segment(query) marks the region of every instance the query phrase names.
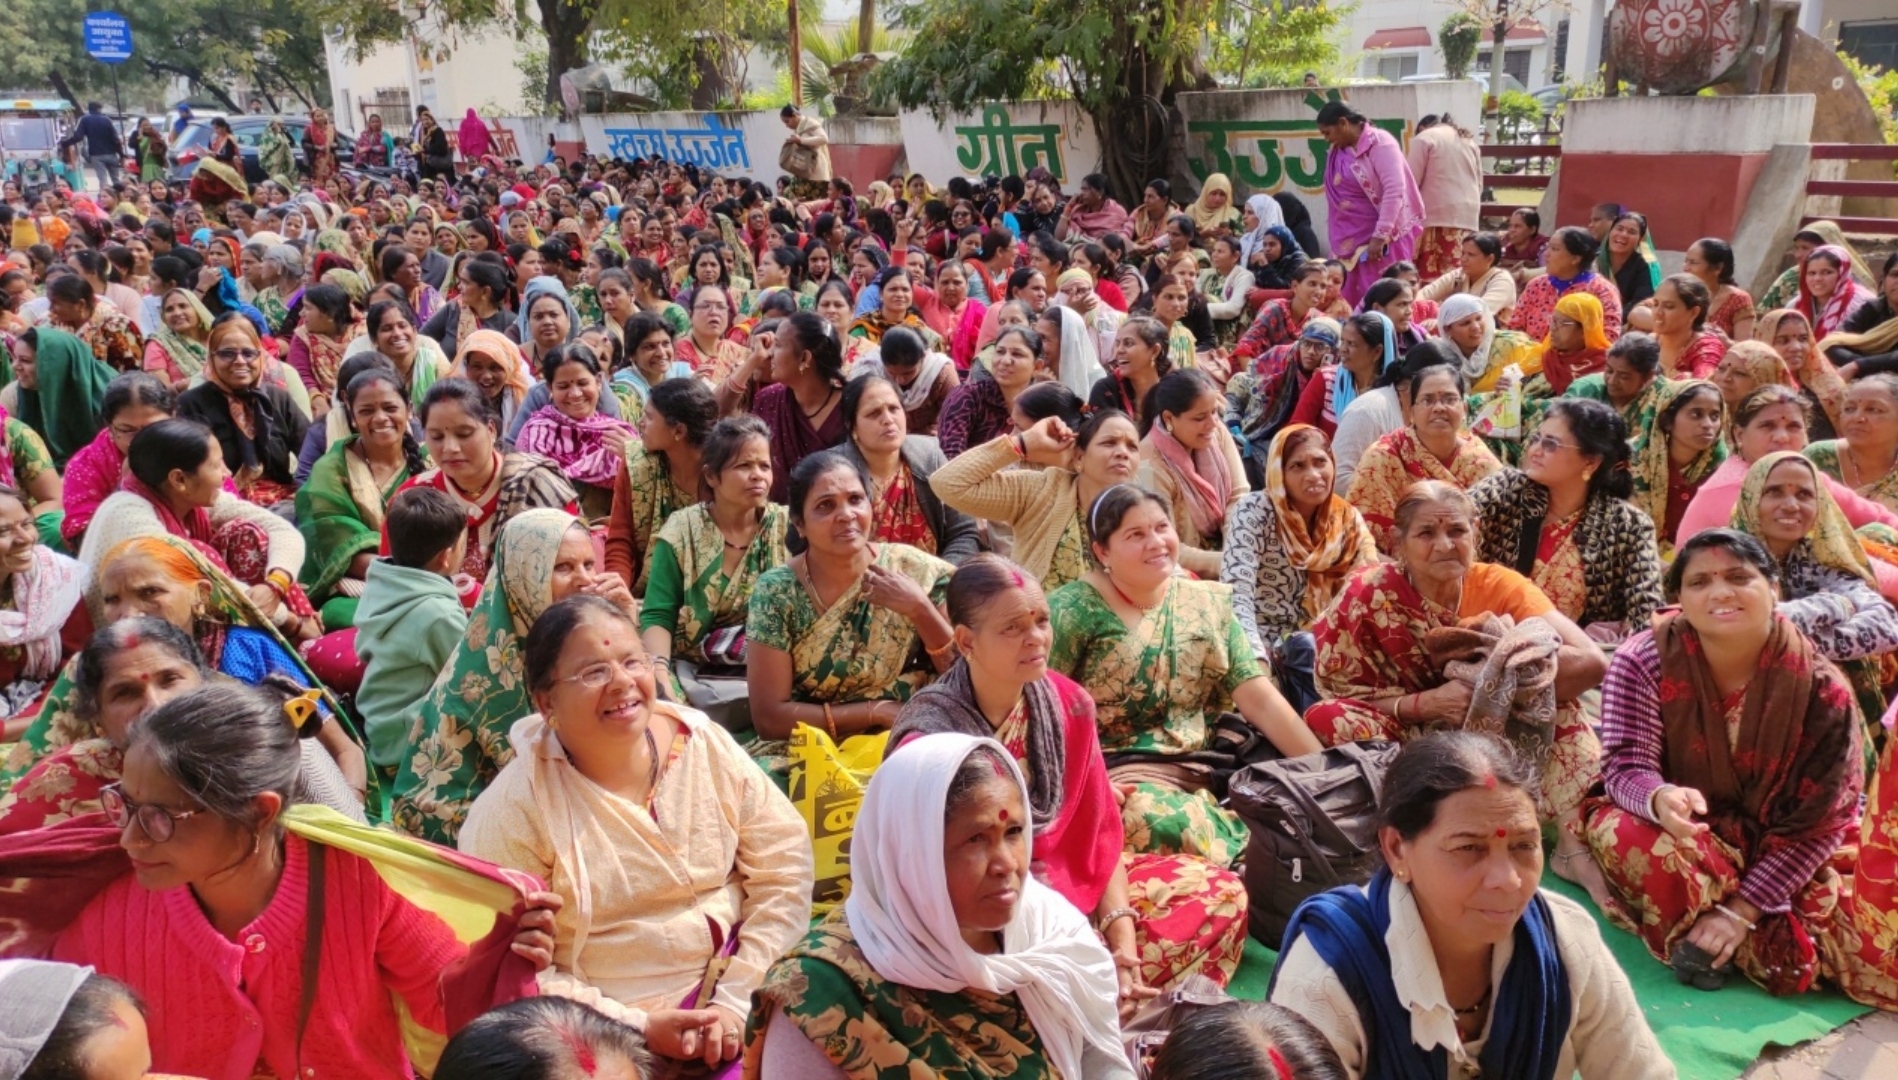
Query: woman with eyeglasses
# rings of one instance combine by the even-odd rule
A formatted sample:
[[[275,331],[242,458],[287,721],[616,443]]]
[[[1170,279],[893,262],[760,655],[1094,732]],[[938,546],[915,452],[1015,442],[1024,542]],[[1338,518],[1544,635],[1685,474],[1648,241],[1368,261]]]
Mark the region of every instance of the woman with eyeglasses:
[[[1633,490],[1626,426],[1610,406],[1587,400],[1557,399],[1526,443],[1522,468],[1507,467],[1470,487],[1481,531],[1478,559],[1518,569],[1543,591],[1559,611],[1599,641],[1612,644],[1644,627],[1661,602],[1661,572],[1652,520],[1627,501]]]
[[[122,780],[124,752],[134,726],[163,703],[201,686],[218,675],[189,634],[161,617],[133,613],[99,630],[79,649],[62,683],[60,702],[67,710],[66,734],[73,739],[44,756],[0,798],[0,836],[20,832],[102,810],[102,788]],[[322,737],[300,742],[303,760],[300,781],[308,802],[320,802],[338,812],[362,820],[364,806],[336,760],[325,750]]]
[[[100,791],[104,814],[6,838],[0,861],[14,854],[28,864],[60,844],[93,852],[84,864],[56,880],[27,875],[2,903],[9,923],[54,956],[108,973],[133,988],[147,1004],[155,1069],[192,1075],[405,1075],[432,1062],[410,1063],[405,1046],[424,1046],[499,998],[532,992],[531,974],[551,961],[551,911],[561,898],[497,869],[415,846],[397,852],[388,842],[365,838],[347,818],[307,802],[302,747],[317,727],[311,701],[275,684],[264,687],[203,686],[166,701],[130,728],[120,780]],[[446,892],[467,898],[455,926],[433,913],[430,896]],[[502,957],[525,964],[515,974],[495,978]]]
[[[393,789],[392,825],[405,832],[438,843],[454,843],[470,807],[509,758],[508,728],[534,710],[522,663],[524,643],[535,620],[557,601],[580,594],[600,597],[631,617],[637,607],[623,580],[598,568],[590,534],[577,517],[556,509],[527,510],[507,523],[497,542],[491,571],[470,616],[468,636],[418,710],[410,752],[403,755]]]
[[[267,508],[291,500],[295,493],[294,465],[309,422],[287,393],[262,381],[265,353],[255,327],[241,315],[226,315],[211,329],[204,383],[179,396],[178,415],[209,426],[222,450],[224,460],[235,466],[233,477],[238,493],[247,500]]]
[[[1422,480],[1442,481],[1466,491],[1485,478],[1505,468],[1483,442],[1467,430],[1466,382],[1460,368],[1438,364],[1415,373],[1411,383],[1411,405],[1408,425],[1379,439],[1364,453],[1353,476],[1347,500],[1359,509],[1385,555],[1394,556],[1401,545],[1403,531],[1397,522],[1397,510],[1412,485]]]
[[[735,1075],[751,999],[767,969],[807,931],[813,878],[811,850],[800,815],[725,730],[698,711],[660,699],[653,665],[629,613],[596,596],[571,596],[553,604],[535,620],[520,648],[529,713],[505,732],[512,758],[475,801],[458,841],[464,853],[542,878],[556,893],[585,899],[555,912],[552,931],[558,963],[540,976],[541,993],[573,998],[643,1033],[648,1050],[673,1066],[691,1062],[717,1076]]]

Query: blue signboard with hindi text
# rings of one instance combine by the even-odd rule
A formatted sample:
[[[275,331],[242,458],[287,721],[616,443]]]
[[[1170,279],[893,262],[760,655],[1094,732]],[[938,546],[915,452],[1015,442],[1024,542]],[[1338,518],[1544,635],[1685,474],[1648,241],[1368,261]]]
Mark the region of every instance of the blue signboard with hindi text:
[[[119,64],[131,59],[133,46],[131,28],[128,20],[121,14],[107,11],[87,13],[83,23],[83,39],[88,56],[108,64]]]

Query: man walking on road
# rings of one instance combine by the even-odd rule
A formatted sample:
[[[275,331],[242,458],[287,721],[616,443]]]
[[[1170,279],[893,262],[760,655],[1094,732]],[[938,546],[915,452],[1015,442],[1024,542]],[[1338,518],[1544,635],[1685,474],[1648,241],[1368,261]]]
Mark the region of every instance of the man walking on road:
[[[97,178],[100,190],[121,182],[124,166],[124,145],[114,122],[103,113],[102,103],[95,101],[88,104],[87,114],[79,120],[74,129],[57,145],[63,150],[84,141],[86,158]]]

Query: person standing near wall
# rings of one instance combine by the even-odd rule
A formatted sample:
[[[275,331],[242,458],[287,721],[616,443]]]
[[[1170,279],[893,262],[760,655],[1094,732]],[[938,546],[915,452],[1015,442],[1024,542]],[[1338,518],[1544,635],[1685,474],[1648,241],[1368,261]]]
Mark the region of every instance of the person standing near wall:
[[[1424,204],[1411,170],[1395,137],[1376,127],[1347,103],[1334,100],[1319,110],[1316,120],[1321,135],[1329,145],[1324,185],[1329,217],[1329,240],[1336,258],[1345,264],[1347,271],[1341,296],[1355,307],[1371,284],[1393,263],[1412,259],[1424,225]]]
[[[780,165],[794,177],[791,196],[799,201],[824,197],[824,190],[833,176],[828,136],[820,120],[814,116],[802,114],[796,105],[786,104],[780,112],[781,120],[792,132],[780,154]]]
[[[1458,267],[1461,241],[1478,229],[1483,186],[1480,155],[1472,133],[1459,127],[1448,114],[1428,115],[1420,119],[1408,150],[1408,162],[1423,200],[1425,226],[1415,255],[1421,278],[1429,282]]]

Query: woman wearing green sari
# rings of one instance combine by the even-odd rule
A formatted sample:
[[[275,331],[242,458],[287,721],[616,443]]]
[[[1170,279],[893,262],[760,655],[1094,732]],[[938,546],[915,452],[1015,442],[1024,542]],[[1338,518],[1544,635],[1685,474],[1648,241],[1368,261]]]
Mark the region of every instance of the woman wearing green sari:
[[[420,733],[418,743],[401,759],[395,784],[392,823],[402,831],[452,847],[471,804],[513,755],[507,739],[511,724],[536,710],[528,694],[521,650],[531,624],[554,602],[579,592],[602,596],[631,615],[636,608],[623,582],[597,571],[591,537],[579,519],[559,509],[530,509],[509,520],[495,544],[492,564],[461,648],[420,706],[412,731]]]
[[[261,168],[269,179],[289,192],[295,192],[298,172],[293,144],[289,135],[280,119],[273,119],[258,141],[258,157]]]
[[[117,372],[96,358],[91,348],[80,338],[65,331],[42,326],[25,332],[14,340],[12,352],[12,381],[0,395],[0,408],[32,429],[44,442],[56,468],[63,470],[71,457],[95,439],[103,426],[99,413],[105,389]]]
[[[1898,447],[1898,376],[1883,373],[1865,376],[1850,383],[1844,397],[1841,420],[1841,438],[1810,443],[1803,452],[1826,475],[1894,511],[1898,511]]]
[[[1209,787],[1209,767],[1182,758],[1212,749],[1213,719],[1235,710],[1287,758],[1318,751],[1322,745],[1272,683],[1233,612],[1230,585],[1181,577],[1177,560],[1180,544],[1165,499],[1135,485],[1118,485],[1103,493],[1086,513],[1091,549],[1098,568],[1056,591],[1049,599],[1054,635],[1048,666],[1087,688],[1097,702],[1101,746],[1116,785],[1137,785],[1121,806],[1127,847],[1137,853],[1197,855],[1220,867],[1231,867],[1244,852],[1248,830],[1235,813],[1221,808]]]
[[[1577,378],[1570,385],[1567,395],[1606,402],[1618,410],[1627,426],[1632,441],[1651,430],[1662,401],[1673,391],[1673,382],[1659,373],[1660,353],[1658,342],[1648,334],[1630,331],[1617,340],[1607,353],[1602,372]]]
[[[640,620],[641,637],[656,663],[669,670],[674,694],[725,723],[737,717],[715,715],[707,668],[718,668],[721,681],[741,679],[744,663],[743,629],[747,618],[747,600],[762,574],[788,561],[785,540],[788,518],[785,508],[768,500],[771,478],[768,427],[748,414],[719,421],[702,449],[702,468],[711,498],[672,513],[655,538]]]
[[[837,451],[820,451],[801,460],[789,475],[790,517],[810,546],[803,554],[761,575],[750,597],[747,624],[747,674],[751,715],[759,740],[750,751],[781,785],[788,774],[785,742],[800,723],[825,732],[839,745],[849,737],[888,731],[902,704],[954,662],[953,632],[941,607],[953,565],[905,544],[873,543],[873,487],[863,468]]]
[[[356,375],[343,391],[343,412],[350,433],[334,442],[316,462],[296,497],[296,518],[309,552],[299,577],[313,603],[318,604],[325,630],[334,631],[351,627],[369,565],[378,553],[385,509],[397,490],[412,476],[426,470],[427,463],[410,430],[410,407],[400,379],[389,367],[375,367]]]

